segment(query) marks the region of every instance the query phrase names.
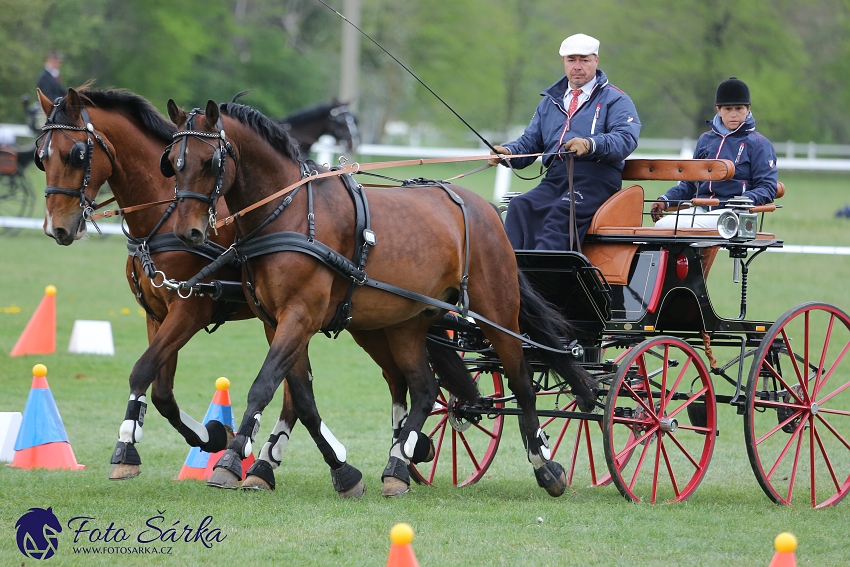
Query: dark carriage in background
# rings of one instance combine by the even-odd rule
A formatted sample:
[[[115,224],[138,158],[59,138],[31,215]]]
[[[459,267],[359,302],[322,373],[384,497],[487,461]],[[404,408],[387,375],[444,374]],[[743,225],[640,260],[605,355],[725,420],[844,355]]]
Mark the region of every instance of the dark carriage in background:
[[[619,191],[595,215],[582,252],[516,251],[517,264],[532,285],[574,323],[574,334],[563,344],[601,383],[596,411],[580,412],[569,388],[560,382],[531,347],[525,347],[535,372],[541,426],[549,436],[552,455],[560,451],[566,463],[568,484],[585,480],[596,487],[613,482],[627,499],[635,501],[683,501],[692,495],[705,475],[719,432],[718,405],[731,405],[744,419],[744,436],[751,467],[764,492],[777,504],[808,501],[816,508],[837,504],[850,490],[850,317],[834,306],[817,303],[798,305],[774,322],[747,320],[747,277],[751,262],[766,250],[783,246],[781,239],[757,229],[774,205],[755,207],[743,201],[722,214],[719,230],[687,227],[684,216],[675,231],[642,226],[645,202],[642,188],[634,184]],[[484,474],[496,454],[506,415],[523,417],[504,387],[500,365],[475,325],[450,315],[439,326],[451,330],[451,342],[477,377],[484,399],[473,408],[441,394],[424,431],[433,437],[438,457],[416,470],[418,481],[432,484],[447,474],[457,486],[475,482]],[[735,166],[725,160],[627,160],[624,180],[711,180],[732,178]],[[705,279],[719,250],[726,250],[734,261],[734,280],[740,283],[740,314],[735,318],[720,317],[712,306]],[[730,361],[718,361],[714,353],[731,355]]]

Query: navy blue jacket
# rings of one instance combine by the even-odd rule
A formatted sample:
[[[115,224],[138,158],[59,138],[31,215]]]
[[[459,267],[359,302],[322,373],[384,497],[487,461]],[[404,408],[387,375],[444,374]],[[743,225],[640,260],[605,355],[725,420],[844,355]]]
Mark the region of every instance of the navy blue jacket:
[[[714,121],[707,122],[712,128],[700,136],[693,157],[697,159],[727,159],[735,164],[735,173],[732,179],[727,181],[681,182],[667,191],[658,199],[673,201],[689,200],[693,198],[719,198],[721,205],[733,197],[744,195],[748,197],[757,205],[770,203],[775,199],[777,186],[776,154],[771,142],[755,130],[755,121],[751,113],[736,130],[723,136]]]
[[[591,140],[591,151],[576,160],[606,163],[622,172],[625,158],[636,149],[641,126],[635,107],[628,95],[609,83],[603,71],[596,69],[596,83],[589,99],[577,111],[570,121],[570,130],[566,131],[566,111],[563,107],[563,98],[568,88],[568,80],[565,76],[542,92],[543,98],[537,107],[533,118],[521,137],[504,145],[513,154],[539,153],[556,154],[564,142],[575,137],[584,138]],[[535,162],[534,158],[521,158],[510,161],[515,168],[521,169]],[[543,164],[548,168],[555,156],[547,155],[543,157]]]

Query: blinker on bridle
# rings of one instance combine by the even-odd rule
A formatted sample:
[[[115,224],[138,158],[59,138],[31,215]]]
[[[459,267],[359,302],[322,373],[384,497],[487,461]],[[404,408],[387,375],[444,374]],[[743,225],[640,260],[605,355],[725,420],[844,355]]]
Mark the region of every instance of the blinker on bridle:
[[[192,136],[214,148],[214,152],[211,161],[210,172],[216,179],[214,188],[210,196],[186,190],[179,190],[177,181],[175,178],[175,198],[181,201],[186,198],[191,198],[199,200],[208,204],[209,223],[217,235],[215,209],[217,200],[220,196],[225,171],[226,157],[228,153],[236,162],[236,154],[226,137],[220,116],[216,125],[217,133],[212,133],[195,130],[194,121],[196,116],[204,114],[196,107],[190,113],[186,123],[186,130],[178,131],[171,135],[174,141],[165,148],[160,161],[160,171],[167,178],[176,176],[176,171],[169,159],[170,150],[180,137],[180,151],[176,163],[176,170],[181,172],[185,164],[185,157],[188,137]],[[218,139],[218,147],[217,147],[206,139]]]
[[[84,170],[83,180],[79,189],[71,189],[49,186],[45,186],[45,198],[52,194],[61,194],[80,198],[79,206],[84,209],[82,218],[87,222],[95,208],[95,201],[87,196],[85,192],[90,182],[94,144],[92,137],[96,139],[114,167],[114,160],[107,146],[101,136],[96,133],[85,108],[81,109],[81,117],[86,126],[82,127],[55,123],[55,116],[64,97],[55,100],[52,112],[41,129],[43,133],[37,138],[34,159],[35,164],[41,171],[45,171],[44,161],[47,155],[54,130],[58,130],[61,134],[74,142],[69,154],[69,162],[73,167]],[[86,141],[77,141],[63,131],[81,131],[86,133]],[[39,140],[44,137],[43,143],[39,146]]]

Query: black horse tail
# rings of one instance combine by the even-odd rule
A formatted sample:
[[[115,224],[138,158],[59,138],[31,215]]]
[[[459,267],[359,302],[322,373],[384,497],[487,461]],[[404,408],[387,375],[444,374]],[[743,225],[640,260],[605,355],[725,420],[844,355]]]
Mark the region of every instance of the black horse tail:
[[[520,305],[519,324],[521,332],[526,334],[535,342],[557,349],[564,349],[561,338],[572,336],[574,329],[560,312],[534,289],[521,270],[518,274],[520,290]],[[595,379],[581,367],[571,355],[556,353],[538,348],[537,354],[550,369],[566,381],[578,399],[581,411],[588,411],[594,407],[597,384]]]
[[[480,396],[477,386],[464,362],[454,349],[441,345],[429,340],[426,344],[429,361],[442,386],[462,401],[475,402]],[[432,329],[429,333],[436,334],[441,338],[448,340],[447,330],[437,331]]]

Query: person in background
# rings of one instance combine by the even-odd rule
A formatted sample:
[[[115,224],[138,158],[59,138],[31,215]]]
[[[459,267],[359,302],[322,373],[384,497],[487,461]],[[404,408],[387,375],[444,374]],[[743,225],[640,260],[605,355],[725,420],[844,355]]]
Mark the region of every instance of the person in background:
[[[511,199],[505,222],[505,228],[514,249],[564,250],[570,249],[570,199],[567,169],[562,151],[574,152],[574,194],[578,244],[583,240],[596,210],[621,187],[624,159],[636,149],[641,125],[634,104],[624,92],[609,83],[605,73],[598,68],[600,41],[585,34],[577,34],[564,39],[559,50],[566,75],[541,93],[543,99],[538,105],[530,124],[517,140],[494,148],[498,154],[488,163],[505,165],[503,155],[544,153],[542,160],[548,171],[540,184],[528,192]],[[510,166],[519,169],[526,167],[535,161],[535,157],[510,159]]]
[[[44,69],[42,71],[37,80],[37,86],[45,96],[51,100],[54,100],[59,97],[63,97],[66,93],[60,81],[60,69],[63,59],[61,55],[55,51],[51,51],[46,57]]]
[[[735,174],[731,180],[694,182],[684,181],[671,188],[652,205],[650,212],[657,228],[689,227],[716,228],[718,217],[725,204],[730,198],[742,196],[750,198],[755,206],[770,203],[775,199],[777,187],[776,155],[772,143],[755,129],[755,121],[750,110],[751,100],[749,88],[744,81],[732,77],[720,83],[715,93],[715,104],[717,112],[713,120],[707,122],[711,129],[700,136],[693,157],[697,159],[725,159],[734,162]],[[690,207],[679,212],[678,220],[676,214],[662,215],[671,205],[694,198],[718,198],[721,204],[717,207]]]

